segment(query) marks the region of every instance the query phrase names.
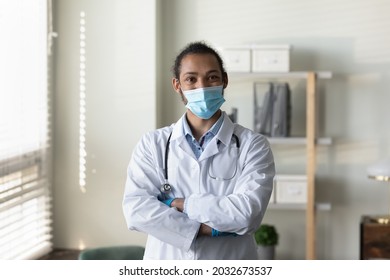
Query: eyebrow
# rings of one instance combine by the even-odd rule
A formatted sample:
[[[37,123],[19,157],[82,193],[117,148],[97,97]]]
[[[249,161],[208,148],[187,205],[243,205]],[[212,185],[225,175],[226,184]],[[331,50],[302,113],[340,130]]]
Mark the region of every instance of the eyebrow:
[[[207,72],[206,71],[206,75],[207,75],[214,73],[218,73],[219,75],[220,71],[216,70],[211,70]],[[187,72],[183,73],[183,75],[196,75],[199,73],[197,72]]]

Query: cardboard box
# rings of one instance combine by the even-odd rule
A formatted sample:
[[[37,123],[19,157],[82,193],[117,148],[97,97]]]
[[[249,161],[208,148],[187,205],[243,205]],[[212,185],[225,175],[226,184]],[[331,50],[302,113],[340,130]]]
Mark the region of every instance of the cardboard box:
[[[290,72],[290,45],[258,45],[252,47],[252,72]]]
[[[224,48],[221,52],[226,68],[226,71],[231,72],[250,72],[251,70],[251,51],[249,47],[241,46],[239,47],[230,47]]]
[[[307,203],[307,175],[276,175],[274,179],[274,183],[275,199],[276,203]]]

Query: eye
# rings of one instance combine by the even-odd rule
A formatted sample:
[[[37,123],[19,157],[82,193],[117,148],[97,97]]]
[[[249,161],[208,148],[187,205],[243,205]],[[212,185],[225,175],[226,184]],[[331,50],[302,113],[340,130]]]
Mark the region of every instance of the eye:
[[[189,76],[185,78],[185,82],[187,83],[191,83],[191,84],[196,82],[196,78],[192,76]]]
[[[210,81],[219,81],[220,79],[221,78],[217,75],[210,75],[209,78]]]

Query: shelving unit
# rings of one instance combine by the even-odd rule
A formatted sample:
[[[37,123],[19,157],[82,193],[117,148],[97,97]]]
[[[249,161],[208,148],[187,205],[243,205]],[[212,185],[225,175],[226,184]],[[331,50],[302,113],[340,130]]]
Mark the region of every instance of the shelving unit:
[[[333,76],[331,72],[290,72],[286,73],[229,73],[230,82],[245,81],[255,81],[267,79],[306,79],[306,137],[269,138],[271,145],[306,145],[306,165],[307,187],[307,204],[270,204],[270,209],[299,209],[306,210],[306,259],[316,259],[316,210],[330,210],[332,206],[328,203],[324,203],[316,204],[315,199],[315,185],[316,163],[316,149],[318,145],[329,145],[333,142],[331,138],[316,138],[316,91],[317,79],[329,79]]]

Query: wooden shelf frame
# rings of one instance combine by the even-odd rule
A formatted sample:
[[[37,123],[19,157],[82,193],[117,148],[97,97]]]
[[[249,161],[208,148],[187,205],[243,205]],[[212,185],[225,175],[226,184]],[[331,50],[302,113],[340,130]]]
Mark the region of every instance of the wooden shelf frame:
[[[306,96],[307,100],[306,109],[306,149],[307,163],[306,167],[307,183],[307,200],[306,223],[306,259],[311,260],[316,259],[316,220],[315,197],[315,184],[316,162],[316,77],[316,73],[310,71],[307,75]]]

